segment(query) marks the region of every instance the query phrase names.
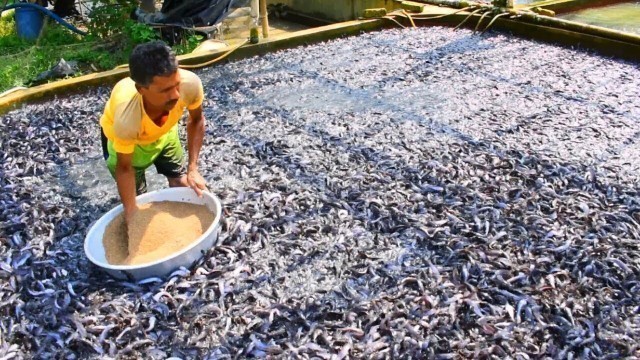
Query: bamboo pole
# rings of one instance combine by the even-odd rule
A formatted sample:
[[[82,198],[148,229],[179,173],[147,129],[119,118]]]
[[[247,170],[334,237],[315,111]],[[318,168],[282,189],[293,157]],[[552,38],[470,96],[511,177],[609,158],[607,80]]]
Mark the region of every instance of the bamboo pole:
[[[268,38],[269,36],[269,26],[268,17],[267,4],[267,0],[260,0],[260,11],[261,15],[262,25],[263,38]]]

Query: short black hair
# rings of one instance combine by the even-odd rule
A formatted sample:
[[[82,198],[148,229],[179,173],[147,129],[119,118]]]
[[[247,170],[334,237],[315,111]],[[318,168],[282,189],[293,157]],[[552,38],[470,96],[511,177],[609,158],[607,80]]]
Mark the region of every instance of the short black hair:
[[[178,62],[175,54],[170,47],[166,45],[163,41],[153,41],[146,43],[140,44],[135,47],[132,52],[129,59],[129,64],[130,76],[135,83],[145,87],[151,84],[154,76],[167,76],[175,73],[178,69]]]

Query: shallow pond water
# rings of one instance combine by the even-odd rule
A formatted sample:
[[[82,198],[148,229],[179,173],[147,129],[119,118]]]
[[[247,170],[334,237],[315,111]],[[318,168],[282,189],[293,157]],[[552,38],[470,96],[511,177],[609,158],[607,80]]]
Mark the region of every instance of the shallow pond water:
[[[558,15],[558,17],[563,19],[595,25],[628,32],[640,34],[640,1],[626,3],[614,4],[606,6],[581,10],[574,12]]]

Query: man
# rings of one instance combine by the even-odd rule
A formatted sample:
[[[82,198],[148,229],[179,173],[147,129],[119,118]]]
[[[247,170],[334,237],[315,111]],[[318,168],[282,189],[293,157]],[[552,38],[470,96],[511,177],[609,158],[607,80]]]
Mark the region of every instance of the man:
[[[205,131],[205,121],[202,109],[203,91],[201,80],[193,73],[179,68],[174,52],[160,40],[139,45],[133,51],[129,60],[130,77],[122,80],[116,84],[105,107],[104,113],[100,121],[103,153],[109,170],[116,181],[119,194],[124,207],[125,219],[129,222],[137,209],[135,196],[146,192],[145,170],[153,164],[159,173],[167,177],[170,187],[191,187],[200,197],[202,191],[207,189],[205,181],[199,172],[197,162]],[[178,134],[178,123],[186,108],[189,114],[186,126],[187,132],[188,163],[185,168],[183,150]]]

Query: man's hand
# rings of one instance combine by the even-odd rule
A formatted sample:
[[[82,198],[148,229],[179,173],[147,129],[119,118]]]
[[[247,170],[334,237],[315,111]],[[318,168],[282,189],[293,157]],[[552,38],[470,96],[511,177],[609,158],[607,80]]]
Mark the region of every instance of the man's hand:
[[[196,192],[199,197],[202,197],[202,191],[208,191],[205,179],[202,177],[197,169],[190,169],[187,174],[187,181],[189,186]]]
[[[135,206],[129,208],[125,208],[124,212],[125,220],[128,227],[132,222],[135,215],[138,210],[138,209],[137,205],[133,205]]]
[[[125,218],[127,225],[137,210],[136,193],[135,170],[132,165],[133,154],[127,154],[117,153],[117,162],[115,172],[115,176],[119,194],[124,208]]]

